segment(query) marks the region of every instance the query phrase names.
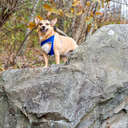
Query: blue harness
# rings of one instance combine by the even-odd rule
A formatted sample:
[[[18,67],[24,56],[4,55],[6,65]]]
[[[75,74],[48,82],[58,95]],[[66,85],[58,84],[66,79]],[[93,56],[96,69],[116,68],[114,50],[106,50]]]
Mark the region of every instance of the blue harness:
[[[49,53],[47,54],[53,56],[54,54],[54,38],[55,36],[54,35],[49,38],[43,41],[42,41],[40,45],[42,46],[47,43],[51,43],[51,48]]]

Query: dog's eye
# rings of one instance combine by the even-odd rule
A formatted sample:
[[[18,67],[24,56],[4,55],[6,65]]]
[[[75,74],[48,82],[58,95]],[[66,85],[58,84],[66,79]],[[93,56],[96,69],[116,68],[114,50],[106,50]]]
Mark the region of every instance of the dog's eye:
[[[42,24],[43,23],[39,23],[40,27]]]
[[[46,23],[46,25],[49,25],[49,23]]]

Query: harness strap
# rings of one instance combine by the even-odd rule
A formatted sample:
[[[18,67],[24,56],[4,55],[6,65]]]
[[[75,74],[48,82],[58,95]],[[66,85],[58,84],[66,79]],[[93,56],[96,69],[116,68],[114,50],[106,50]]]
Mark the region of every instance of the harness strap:
[[[55,36],[54,35],[52,36],[46,40],[42,41],[40,45],[41,46],[42,46],[47,43],[51,43],[51,48],[49,53],[47,54],[53,56],[54,54],[54,38]]]

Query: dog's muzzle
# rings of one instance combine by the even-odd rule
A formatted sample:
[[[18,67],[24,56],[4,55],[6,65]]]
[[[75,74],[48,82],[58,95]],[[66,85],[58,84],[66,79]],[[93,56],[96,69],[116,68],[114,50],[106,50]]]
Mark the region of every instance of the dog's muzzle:
[[[41,33],[42,32],[46,32],[48,29],[47,30],[45,26],[42,26],[42,28],[40,28]]]

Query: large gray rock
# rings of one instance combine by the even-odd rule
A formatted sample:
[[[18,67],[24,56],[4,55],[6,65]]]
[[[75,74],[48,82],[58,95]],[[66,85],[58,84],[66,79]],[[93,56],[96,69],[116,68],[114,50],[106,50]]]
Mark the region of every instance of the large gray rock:
[[[104,27],[100,29],[86,42],[81,45],[69,59],[69,65],[53,65],[49,68],[23,69],[9,70],[2,73],[0,81],[0,128],[128,128],[128,40],[128,25],[110,25]]]

